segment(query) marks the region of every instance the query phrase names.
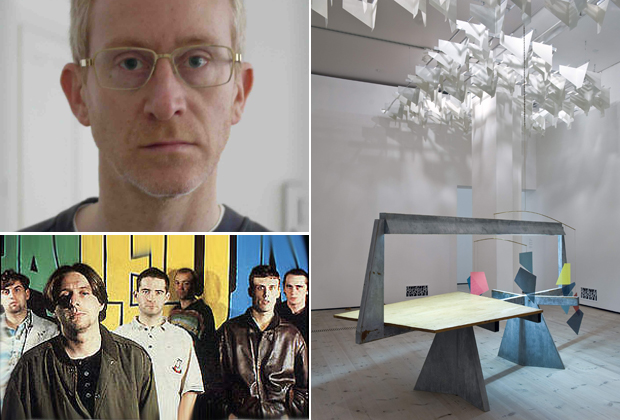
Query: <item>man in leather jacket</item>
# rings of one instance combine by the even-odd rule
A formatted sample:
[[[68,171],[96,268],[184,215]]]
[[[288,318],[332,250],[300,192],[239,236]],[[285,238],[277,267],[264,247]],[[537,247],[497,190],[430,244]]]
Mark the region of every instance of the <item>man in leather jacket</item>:
[[[105,419],[159,419],[157,396],[151,361],[145,350],[134,342],[109,332],[100,322],[105,318],[108,300],[104,282],[92,268],[84,264],[78,263],[71,266],[62,266],[53,273],[45,286],[44,295],[47,309],[53,312],[60,322],[61,334],[35,347],[23,355],[16,366],[9,381],[2,410],[2,418],[7,419],[53,418],[57,419],[82,418]]]
[[[265,265],[253,267],[249,279],[249,294],[252,298],[252,306],[242,315],[229,320],[223,324],[218,332],[225,409],[228,414],[243,418],[267,418],[308,417],[308,350],[301,334],[294,325],[281,318],[273,311],[280,293],[280,277],[275,268]]]

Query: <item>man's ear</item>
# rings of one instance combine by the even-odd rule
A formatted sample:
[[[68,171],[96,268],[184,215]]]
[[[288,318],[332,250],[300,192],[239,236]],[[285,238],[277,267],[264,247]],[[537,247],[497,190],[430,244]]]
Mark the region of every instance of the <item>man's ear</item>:
[[[239,75],[234,76],[235,90],[235,95],[233,100],[232,119],[232,124],[237,124],[241,119],[248,96],[252,90],[254,78],[253,73],[253,69],[250,63],[245,62],[241,64],[241,69]]]
[[[88,114],[88,109],[82,95],[83,82],[80,69],[75,63],[67,63],[63,69],[60,81],[63,90],[73,113],[80,123],[85,126],[90,126],[90,120]]]
[[[26,301],[27,300],[29,300],[30,296],[30,290],[29,288],[25,290]]]

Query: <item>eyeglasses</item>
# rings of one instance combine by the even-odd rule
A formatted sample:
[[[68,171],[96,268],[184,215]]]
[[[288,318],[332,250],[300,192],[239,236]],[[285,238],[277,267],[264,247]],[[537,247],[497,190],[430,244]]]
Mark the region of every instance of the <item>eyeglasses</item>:
[[[80,60],[80,67],[93,67],[99,84],[103,88],[118,90],[137,90],[147,84],[154,72],[158,60],[162,58],[169,59],[173,67],[175,73],[183,82],[192,87],[213,87],[223,85],[229,82],[232,77],[234,64],[242,62],[241,54],[234,52],[230,47],[215,45],[195,45],[175,49],[171,54],[159,54],[150,49],[126,47],[103,49],[90,58]]]

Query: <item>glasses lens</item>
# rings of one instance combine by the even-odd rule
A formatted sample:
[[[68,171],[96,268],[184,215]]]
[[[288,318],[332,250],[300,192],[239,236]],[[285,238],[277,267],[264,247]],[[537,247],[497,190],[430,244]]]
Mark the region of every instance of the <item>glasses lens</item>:
[[[175,52],[173,59],[180,77],[189,85],[195,87],[205,87],[223,85],[231,79],[233,62],[232,51],[225,47],[204,45],[206,46],[193,46],[180,49]]]
[[[134,89],[143,86],[148,80],[151,74],[155,60],[154,53],[146,50],[136,49],[111,49],[102,51],[95,57],[95,68],[99,82],[103,87],[115,89]]]

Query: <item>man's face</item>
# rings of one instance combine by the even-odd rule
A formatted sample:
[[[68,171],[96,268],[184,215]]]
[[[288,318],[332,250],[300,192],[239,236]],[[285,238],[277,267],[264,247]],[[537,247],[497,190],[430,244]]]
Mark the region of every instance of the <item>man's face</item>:
[[[289,303],[293,305],[300,305],[305,306],[306,296],[308,292],[308,288],[306,282],[306,278],[302,275],[288,275],[285,280],[284,292],[286,296]]]
[[[191,88],[175,75],[170,59],[162,59],[157,62],[154,74],[146,85],[136,91],[118,91],[101,88],[97,82],[94,69],[88,68],[86,85],[82,93],[87,109],[86,125],[92,125],[92,133],[100,153],[100,176],[120,180],[152,196],[173,197],[190,193],[210,178],[215,179],[217,165],[230,133],[230,127],[240,119],[237,96],[240,83],[235,77],[225,85],[206,88]],[[103,48],[122,47],[144,47],[160,53],[169,53],[180,47],[199,44],[212,44],[232,47],[231,33],[232,13],[229,0],[188,0],[178,1],[156,0],[96,0],[90,13],[90,57]]]
[[[191,278],[192,277],[190,273],[178,273],[175,277],[174,281],[174,285],[177,295],[180,300],[190,300],[194,298],[193,291],[193,282]]]
[[[17,281],[1,290],[1,303],[5,311],[9,314],[19,314],[27,309],[27,301],[30,296],[30,289],[25,289],[20,281]]]
[[[141,280],[139,289],[135,294],[138,304],[140,313],[150,316],[162,315],[165,302],[169,299],[169,294],[166,290],[165,283],[165,279],[146,277]]]
[[[61,282],[59,297],[56,303],[55,313],[63,327],[63,331],[70,331],[74,333],[79,333],[87,330],[94,325],[98,323],[99,314],[104,307],[93,293],[92,289],[87,279],[82,275],[76,272],[72,272],[67,274]]]
[[[279,279],[274,277],[255,277],[251,286],[250,294],[252,298],[253,309],[259,312],[272,312],[280,294]]]

